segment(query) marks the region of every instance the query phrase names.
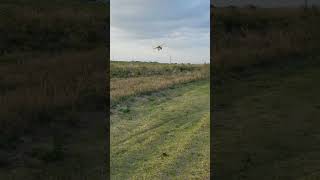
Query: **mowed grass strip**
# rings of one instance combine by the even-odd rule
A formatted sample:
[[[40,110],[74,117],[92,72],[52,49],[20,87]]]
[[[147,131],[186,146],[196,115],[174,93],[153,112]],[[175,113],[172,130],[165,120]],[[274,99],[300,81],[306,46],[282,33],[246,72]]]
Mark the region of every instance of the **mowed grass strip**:
[[[159,94],[152,94],[141,98],[126,106],[127,111],[120,111],[111,116],[111,173],[112,179],[165,179],[170,178],[183,179],[190,177],[204,179],[209,176],[209,81],[200,81],[187,84],[178,88],[165,90],[162,93],[161,97],[153,98]],[[198,171],[189,171],[194,167],[199,167]]]

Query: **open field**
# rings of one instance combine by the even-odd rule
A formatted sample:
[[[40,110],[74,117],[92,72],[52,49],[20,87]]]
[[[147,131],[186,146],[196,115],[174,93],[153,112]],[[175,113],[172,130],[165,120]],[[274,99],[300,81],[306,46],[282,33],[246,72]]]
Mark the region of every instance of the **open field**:
[[[0,32],[0,108],[0,179],[85,179],[89,177],[96,179],[105,179],[105,163],[103,158],[105,154],[105,111],[107,79],[107,55],[105,46],[106,36],[107,13],[108,9],[105,4],[74,0],[64,1],[13,0],[0,2]]]
[[[110,133],[111,143],[111,179],[118,179],[184,179],[189,177],[204,179],[209,177],[209,94],[209,65],[175,64],[170,64],[134,62],[111,62],[111,99],[112,103],[111,114],[111,129]]]
[[[111,100],[113,104],[126,98],[131,96],[144,94],[159,90],[164,89],[177,84],[185,83],[208,78],[209,76],[209,65],[177,64],[169,64],[133,62],[111,62],[111,66],[110,70],[111,76],[110,88]]]
[[[318,79],[320,70],[319,48],[318,43],[320,39],[320,27],[318,23],[320,16],[316,8],[305,11],[301,9],[230,9],[218,9],[213,15],[216,19],[214,31],[215,41],[213,52],[215,56],[213,62],[215,77],[211,82],[214,88],[213,115],[212,127],[213,163],[213,177],[221,180],[244,179],[250,180],[261,179],[279,179],[283,180],[302,179],[319,179],[319,126],[318,120],[320,116],[319,102],[320,102]]]
[[[116,108],[112,109],[111,122],[111,179],[188,179],[192,178],[199,179],[208,179],[209,175],[209,159],[210,155],[209,142],[209,127],[210,123],[209,116],[209,80],[203,80],[180,85],[171,88],[146,95],[133,97],[125,102],[119,104]]]

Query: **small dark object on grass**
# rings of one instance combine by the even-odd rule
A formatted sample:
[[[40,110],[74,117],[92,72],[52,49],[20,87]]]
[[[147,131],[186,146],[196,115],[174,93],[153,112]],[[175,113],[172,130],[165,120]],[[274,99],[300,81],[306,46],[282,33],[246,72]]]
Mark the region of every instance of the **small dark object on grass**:
[[[169,156],[167,153],[162,153],[162,156],[166,157]]]

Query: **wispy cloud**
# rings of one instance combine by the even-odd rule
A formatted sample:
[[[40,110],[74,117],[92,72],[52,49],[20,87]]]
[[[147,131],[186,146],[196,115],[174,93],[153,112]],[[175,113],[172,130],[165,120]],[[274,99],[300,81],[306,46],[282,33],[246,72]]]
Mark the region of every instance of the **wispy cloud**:
[[[173,62],[183,62],[200,63],[209,61],[210,41],[210,0],[163,0],[159,1],[153,0],[111,0],[111,58],[126,60],[148,60],[153,61],[168,62],[171,55]],[[165,49],[159,52],[151,48],[154,46],[165,42]]]

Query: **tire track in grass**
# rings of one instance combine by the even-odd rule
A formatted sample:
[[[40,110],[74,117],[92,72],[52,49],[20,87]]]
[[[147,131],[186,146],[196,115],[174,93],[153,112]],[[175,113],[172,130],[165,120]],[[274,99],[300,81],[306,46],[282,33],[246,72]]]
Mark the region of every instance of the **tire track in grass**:
[[[196,98],[198,103],[192,103],[195,99],[185,99],[186,96],[189,96],[190,92],[183,95],[183,96],[175,98],[165,103],[158,106],[154,111],[149,114],[147,118],[141,117],[145,123],[143,124],[133,132],[129,134],[129,136],[124,138],[113,144],[115,146],[131,142],[132,139],[138,138],[147,134],[152,130],[156,131],[158,129],[164,126],[168,126],[169,123],[175,125],[183,124],[187,122],[184,118],[181,118],[181,114],[174,112],[185,112],[190,115],[184,117],[193,120],[192,116],[197,116],[199,111],[204,111],[200,107],[201,103],[207,99]],[[171,108],[172,101],[179,105]],[[158,115],[161,114],[161,116]]]
[[[153,132],[152,130],[151,132]],[[132,149],[131,147],[130,149]],[[179,104],[180,104],[180,103],[179,102]]]
[[[207,120],[202,128],[194,134],[194,136],[188,147],[188,151],[178,157],[169,167],[177,167],[175,168],[170,168],[166,169],[165,173],[173,175],[176,174],[179,176],[175,179],[209,179],[210,171],[210,149],[208,145],[210,141],[210,118],[209,113],[203,117],[207,119]]]
[[[128,135],[123,135],[125,138],[117,138],[118,141],[112,142],[111,151],[111,168],[112,179],[128,179],[129,177],[133,178],[143,179],[143,176],[148,176],[157,172],[147,172],[147,165],[158,164],[162,157],[163,149],[168,148],[173,148],[172,152],[176,153],[168,156],[169,158],[177,157],[182,150],[177,151],[179,146],[186,147],[193,143],[191,141],[193,134],[198,132],[197,130],[202,127],[201,124],[204,115],[209,113],[209,82],[192,85],[189,91],[181,96],[172,99],[156,106],[147,118],[141,120],[147,124],[137,123],[137,127],[132,126],[132,128],[137,128]],[[117,134],[115,127],[113,136],[121,135]],[[206,147],[209,149],[209,140]],[[162,170],[166,170],[165,165]],[[141,172],[145,172],[136,174],[135,172]],[[168,113],[163,113],[164,110]],[[137,109],[143,111],[144,109]],[[182,117],[189,117],[187,118],[180,118]],[[207,130],[209,133],[209,126]],[[135,174],[131,176],[130,174]]]
[[[153,158],[157,158],[159,157],[161,159],[163,151],[162,146],[166,144],[168,140],[167,138],[162,138],[161,141],[156,141],[157,143],[152,146],[153,145],[148,144],[145,146],[148,147],[146,151],[141,149],[137,148],[134,153],[131,153],[127,155],[123,158],[124,162],[135,164],[133,168],[130,168],[125,172],[128,174],[124,175],[123,174],[118,178],[114,178],[117,179],[139,179],[143,178],[143,173],[140,172],[143,172],[147,172],[147,170],[146,163],[147,163],[154,160]],[[195,122],[193,123],[189,123],[185,125],[178,129],[176,130],[179,131],[184,130],[189,128],[193,128],[191,127],[194,126]],[[141,171],[135,175],[132,175],[136,173],[133,172],[133,170],[142,166]],[[170,154],[168,155],[173,157],[172,153],[173,151],[167,154]],[[137,157],[131,161],[130,162],[131,157]],[[152,139],[156,139],[158,137],[152,137]],[[153,179],[156,177],[149,177],[148,179],[152,178]],[[176,145],[174,139],[173,145]],[[158,162],[153,162],[154,164],[158,164]],[[126,168],[122,168],[123,171]],[[188,133],[186,132],[184,131],[184,133]],[[182,139],[178,140],[181,141],[181,140]],[[178,143],[181,144],[181,142]]]
[[[180,127],[183,127],[187,125],[190,125],[194,120],[187,122],[183,121],[179,122],[173,120],[168,121],[160,126],[150,128],[149,131],[146,132],[142,134],[139,134],[135,136],[130,138],[130,141],[127,141],[121,144],[117,144],[122,148],[118,150],[125,149],[127,150],[127,152],[132,151],[137,147],[137,149],[141,150],[141,145],[146,145],[159,144],[164,139],[160,137],[166,136],[172,132],[172,131],[176,130]],[[168,131],[168,126],[174,127],[169,130]],[[130,146],[130,150],[126,149]],[[115,153],[119,153],[116,150]]]
[[[147,132],[150,130],[157,128],[173,120],[178,120],[177,116],[180,116],[180,114],[176,114],[171,112],[180,112],[184,110],[189,110],[186,112],[192,115],[192,111],[193,112],[201,111],[201,107],[198,107],[207,99],[201,99],[200,95],[199,97],[193,95],[198,90],[192,90],[185,93],[166,102],[152,108],[150,112],[147,110],[145,111],[144,107],[135,111],[142,111],[145,113],[137,112],[133,112],[130,114],[134,114],[138,113],[142,115],[135,118],[143,124],[139,125],[142,127],[135,129],[127,135],[129,137],[125,137],[120,140],[114,139],[114,145],[118,145],[127,141],[134,137]],[[165,113],[167,113],[164,120],[159,119]],[[114,128],[113,129],[117,128],[117,124],[113,124]],[[177,105],[172,106],[173,101]],[[126,125],[129,122],[125,122]]]
[[[139,168],[132,174],[131,179],[166,179],[175,177],[176,179],[177,174],[170,174],[166,173],[166,170],[171,169],[171,170],[177,168],[171,165],[180,165],[179,163],[175,163],[179,158],[186,155],[188,150],[190,146],[192,146],[193,139],[196,133],[197,133],[201,130],[208,125],[208,114],[207,114],[197,121],[193,121],[191,125],[181,127],[176,133],[175,137],[165,142],[156,148],[149,159],[145,162],[139,163]],[[163,152],[169,155],[165,156],[167,157],[161,156]],[[208,149],[209,147],[209,141],[208,143]]]
[[[144,167],[139,170],[133,175],[132,179],[141,179],[140,175],[147,169],[150,169],[149,173],[144,175],[143,179],[191,179],[192,177],[198,179],[203,179],[209,176],[209,169],[210,171],[209,162],[210,151],[209,142],[209,123],[210,125],[209,113],[206,113],[203,117],[193,123],[192,126],[185,127],[183,131],[177,131],[175,139],[179,139],[178,143],[175,140],[164,143],[162,148],[157,149],[155,155],[148,162],[144,163]],[[170,152],[167,158],[155,156],[163,151]],[[195,150],[200,152],[202,151],[204,152],[202,157],[194,157]],[[204,141],[199,147],[197,141]],[[206,136],[201,136],[201,132],[205,132]],[[196,168],[198,168],[203,167],[195,171],[191,171]]]

